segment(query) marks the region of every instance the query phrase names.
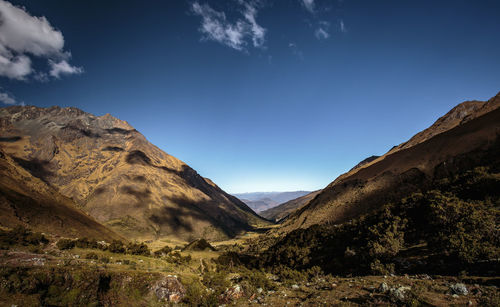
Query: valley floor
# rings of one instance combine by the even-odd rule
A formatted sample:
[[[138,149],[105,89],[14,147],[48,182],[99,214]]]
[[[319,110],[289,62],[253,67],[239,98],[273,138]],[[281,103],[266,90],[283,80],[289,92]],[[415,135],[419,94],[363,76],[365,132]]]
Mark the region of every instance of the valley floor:
[[[353,306],[357,305],[460,306],[499,306],[500,296],[497,288],[500,284],[499,277],[404,275],[342,277],[326,275],[320,273],[288,279],[265,272],[226,267],[223,274],[217,267],[216,260],[225,250],[233,248],[248,248],[258,234],[250,234],[245,237],[218,246],[218,251],[188,251],[178,252],[181,258],[144,256],[114,253],[94,249],[76,248],[60,251],[54,241],[42,247],[14,246],[7,250],[0,250],[0,306],[213,306],[226,305],[249,306]],[[155,241],[153,251],[161,244]]]

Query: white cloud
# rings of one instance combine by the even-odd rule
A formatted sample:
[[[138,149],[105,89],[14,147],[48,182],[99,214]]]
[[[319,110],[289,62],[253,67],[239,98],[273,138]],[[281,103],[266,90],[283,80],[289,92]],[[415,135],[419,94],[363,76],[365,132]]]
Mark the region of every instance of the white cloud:
[[[0,76],[4,76],[11,79],[24,80],[25,76],[29,75],[32,71],[30,58],[24,55],[15,55],[0,44]]]
[[[238,2],[245,8],[242,12],[244,19],[239,19],[234,22],[228,22],[225,12],[220,12],[213,9],[207,4],[200,5],[197,1],[192,4],[192,9],[193,13],[202,17],[200,32],[204,34],[204,39],[215,41],[237,50],[244,50],[247,44],[247,39],[251,39],[253,46],[261,48],[264,46],[266,29],[259,25],[256,21],[257,12],[256,5],[252,2],[247,3],[240,1]]]
[[[0,92],[0,102],[4,103],[5,104],[11,105],[16,104],[16,100],[13,97],[6,93]]]
[[[315,5],[314,0],[300,0],[303,5],[309,12],[314,13],[315,11]]]
[[[51,68],[50,72],[49,73],[50,75],[56,78],[60,78],[61,75],[79,74],[83,72],[83,68],[79,67],[71,66],[66,60],[62,60],[59,62],[55,62],[51,60],[49,60],[49,64]]]
[[[247,3],[246,2],[245,7],[244,15],[250,26],[251,35],[254,47],[262,47],[265,41],[265,37],[266,29],[265,29],[259,25],[256,21],[257,11],[255,7]]]
[[[71,56],[70,53],[64,51],[64,38],[61,32],[53,28],[45,17],[39,17],[31,16],[24,8],[15,6],[4,0],[0,0],[0,75],[8,78],[22,80],[34,72],[30,56],[34,56],[44,58],[50,61],[65,61],[76,73],[82,68],[73,67],[67,62]]]
[[[24,105],[24,103],[22,102],[18,102],[14,97],[9,94],[5,92],[1,92],[2,88],[0,88],[0,102],[5,104],[8,105],[14,105],[18,104],[20,105]]]

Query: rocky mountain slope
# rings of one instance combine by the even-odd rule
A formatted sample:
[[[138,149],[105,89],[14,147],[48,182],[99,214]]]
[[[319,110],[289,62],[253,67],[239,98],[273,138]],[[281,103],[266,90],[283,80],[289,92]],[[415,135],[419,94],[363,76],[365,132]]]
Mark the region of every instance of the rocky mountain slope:
[[[408,195],[413,192],[433,188],[428,185],[432,178],[443,173],[450,173],[454,171],[479,165],[483,156],[497,154],[500,131],[500,93],[487,101],[467,101],[454,108],[430,127],[416,135],[408,141],[392,149],[386,154],[348,172],[340,176],[327,187],[305,206],[291,214],[279,231],[287,232],[299,228],[306,228],[315,224],[334,224],[341,223],[377,208],[384,204]]]
[[[63,195],[73,200],[79,207],[97,220],[128,238],[146,240],[170,236],[186,239],[201,237],[214,240],[229,237],[249,229],[254,225],[266,223],[247,206],[236,198],[224,192],[210,180],[202,177],[186,164],[149,143],[145,137],[127,123],[108,114],[98,117],[75,108],[64,108],[56,107],[46,108],[14,106],[0,109],[0,143],[2,150],[20,166]]]
[[[0,150],[0,226],[11,228],[21,225],[36,231],[62,236],[77,237],[85,237],[108,241],[122,238],[118,235],[111,231],[77,208],[75,203],[70,199],[62,195],[42,181],[18,165],[15,160]]]

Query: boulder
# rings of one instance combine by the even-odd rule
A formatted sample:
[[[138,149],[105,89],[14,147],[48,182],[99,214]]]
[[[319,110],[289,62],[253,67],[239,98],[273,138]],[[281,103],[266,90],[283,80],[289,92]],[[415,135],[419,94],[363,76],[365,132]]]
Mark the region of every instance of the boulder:
[[[385,292],[389,291],[389,286],[386,284],[388,283],[382,282],[378,288],[378,291],[381,293],[387,293]]]
[[[450,290],[452,293],[453,294],[462,295],[466,295],[468,294],[468,290],[464,283],[457,283],[450,286]]]
[[[184,298],[186,291],[184,287],[180,282],[175,276],[166,276],[157,281],[152,287],[152,291],[154,292],[158,299],[162,301],[166,301],[174,303],[178,303]]]

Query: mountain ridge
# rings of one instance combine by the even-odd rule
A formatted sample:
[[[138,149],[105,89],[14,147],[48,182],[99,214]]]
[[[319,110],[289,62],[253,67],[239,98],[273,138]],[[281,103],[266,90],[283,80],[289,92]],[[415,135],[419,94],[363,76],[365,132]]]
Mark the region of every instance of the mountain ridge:
[[[420,189],[429,177],[432,177],[436,167],[447,168],[459,167],[453,164],[460,155],[466,155],[474,151],[485,152],[498,141],[500,126],[500,95],[498,94],[487,101],[469,101],[458,105],[445,115],[441,117],[430,127],[417,134],[407,142],[397,146],[384,155],[372,161],[350,171],[338,177],[331,183],[309,203],[290,215],[279,232],[287,232],[299,228],[306,228],[314,224],[333,223],[341,223],[375,209],[380,203],[392,201],[391,195],[398,197]]]
[[[226,193],[211,181],[204,178],[182,161],[160,150],[129,124],[110,115],[96,116],[73,107],[64,108],[58,107],[42,108],[31,106],[15,106],[0,109],[0,133],[5,140],[0,143],[4,151],[19,161],[20,165],[64,195],[74,200],[78,207],[124,236],[137,239],[156,239],[165,236],[174,236],[186,239],[201,237],[212,239],[226,238],[251,229],[254,225],[267,223],[236,198]]]

